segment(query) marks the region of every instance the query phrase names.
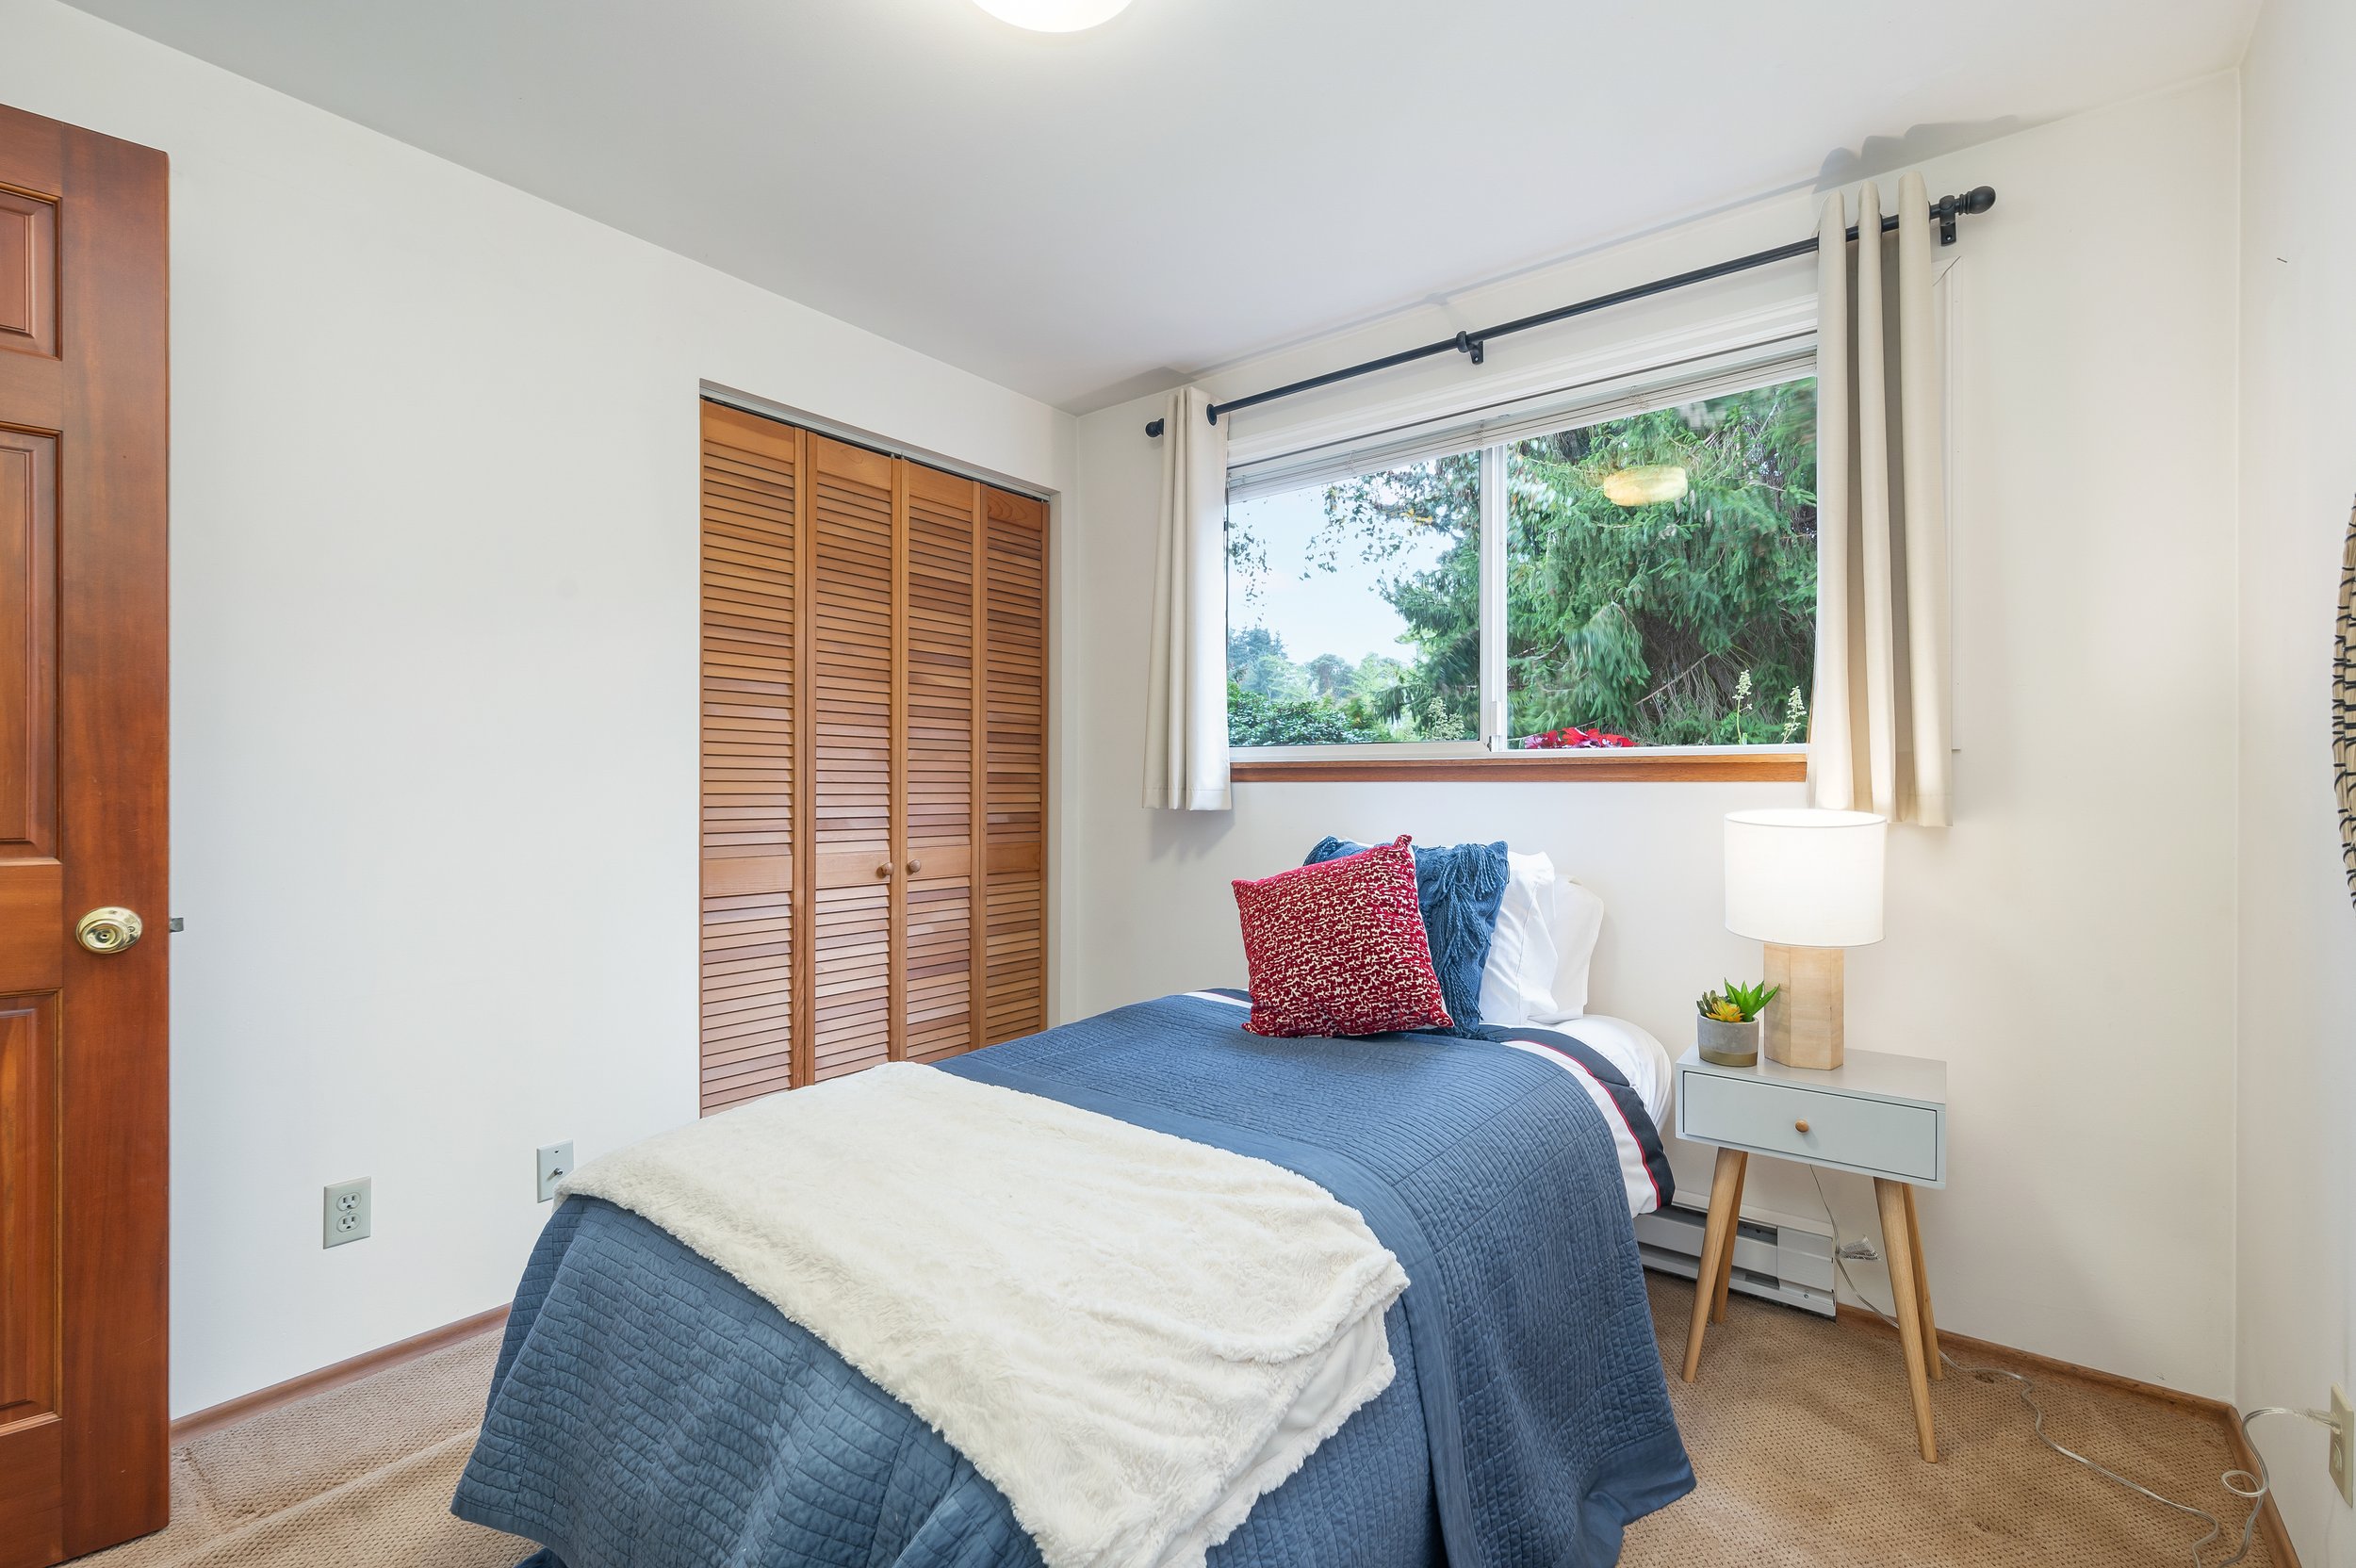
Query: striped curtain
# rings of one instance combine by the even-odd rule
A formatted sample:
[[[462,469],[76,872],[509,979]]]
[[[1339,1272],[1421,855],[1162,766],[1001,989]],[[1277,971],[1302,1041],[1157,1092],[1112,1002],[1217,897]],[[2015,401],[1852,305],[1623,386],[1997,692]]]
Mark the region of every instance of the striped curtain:
[[[1858,242],[1847,244],[1843,199],[1836,193],[1824,206],[1819,243],[1818,434],[1819,616],[1809,766],[1810,799],[1824,808],[1872,810],[1894,821],[1943,826],[1951,821],[1948,536],[1944,513],[1943,420],[1933,322],[1929,203],[1922,175],[1909,173],[1899,183],[1896,230],[1884,237],[1879,190],[1869,182],[1857,192]],[[1893,251],[1896,278],[1894,311],[1884,282]]]

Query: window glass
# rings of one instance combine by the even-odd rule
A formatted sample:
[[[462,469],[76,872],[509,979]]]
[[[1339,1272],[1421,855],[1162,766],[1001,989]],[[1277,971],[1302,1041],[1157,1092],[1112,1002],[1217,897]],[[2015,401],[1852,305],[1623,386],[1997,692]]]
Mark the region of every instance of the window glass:
[[[1770,744],[1805,740],[1816,623],[1815,381],[1805,379],[1525,439],[1507,449],[1505,624],[1508,722],[1514,747]]]
[[[1481,454],[1476,450],[1327,484],[1234,502],[1228,511],[1228,609],[1229,739],[1236,746],[1477,740],[1480,659],[1479,569]]]

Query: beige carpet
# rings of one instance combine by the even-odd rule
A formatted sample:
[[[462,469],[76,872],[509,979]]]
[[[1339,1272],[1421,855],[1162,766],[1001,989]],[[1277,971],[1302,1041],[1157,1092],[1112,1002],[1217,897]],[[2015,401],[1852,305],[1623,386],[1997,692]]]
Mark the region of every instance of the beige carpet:
[[[1920,1461],[1896,1335],[1733,1296],[1726,1323],[1710,1328],[1697,1383],[1679,1380],[1693,1285],[1648,1273],[1656,1331],[1668,1365],[1673,1406],[1700,1484],[1687,1498],[1630,1527],[1622,1561],[1628,1568],[1737,1562],[1760,1568],[1887,1568],[1925,1563],[1958,1568],[2184,1568],[2207,1525],[2134,1494],[2045,1449],[2032,1435],[2032,1418],[2007,1380],[1976,1380],[1953,1370],[1931,1389],[1940,1463]],[[2227,1523],[2226,1539],[2202,1555],[2209,1565],[2230,1557],[2250,1506],[2223,1490],[2218,1477],[2237,1462],[2224,1429],[2182,1408],[2028,1368],[2052,1438],[2170,1497],[2210,1511]],[[2260,1539],[2243,1563],[2279,1568]]]
[[[447,1510],[481,1417],[500,1337],[494,1331],[357,1382],[252,1418],[181,1446],[172,1453],[171,1526],[160,1533],[78,1560],[91,1568],[507,1568],[537,1548],[531,1544],[455,1519]]]
[[[1711,1329],[1698,1384],[1668,1383],[1700,1483],[1693,1495],[1631,1527],[1624,1560],[1628,1568],[1690,1568],[1698,1564],[1876,1568],[1932,1563],[1965,1568],[2171,1568],[2205,1527],[2124,1492],[2041,1448],[2010,1385],[1954,1376],[1933,1389],[1942,1463],[1929,1467],[1917,1459],[1895,1338],[1735,1297],[1727,1323]],[[457,1521],[447,1509],[479,1417],[499,1338],[494,1333],[189,1443],[173,1454],[173,1525],[161,1534],[81,1560],[97,1568],[503,1568],[530,1553],[530,1544]],[[2165,1493],[2220,1513],[2236,1532],[2246,1508],[2217,1484],[2233,1459],[2221,1429],[2181,1410],[2095,1385],[2053,1379],[2039,1385],[2053,1436]],[[1668,1356],[1681,1358],[1691,1285],[1649,1275],[1656,1331]],[[2277,1568],[2261,1542],[2247,1562]],[[2229,1554],[2230,1543],[2204,1555],[2211,1565]]]

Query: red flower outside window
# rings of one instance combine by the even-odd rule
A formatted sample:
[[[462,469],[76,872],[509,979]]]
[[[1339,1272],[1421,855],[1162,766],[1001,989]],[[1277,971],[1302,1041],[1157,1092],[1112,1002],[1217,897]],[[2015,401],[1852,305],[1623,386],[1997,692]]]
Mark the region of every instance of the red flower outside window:
[[[1527,738],[1522,743],[1526,749],[1575,749],[1631,747],[1637,744],[1631,738],[1596,728],[1591,729],[1569,726]]]

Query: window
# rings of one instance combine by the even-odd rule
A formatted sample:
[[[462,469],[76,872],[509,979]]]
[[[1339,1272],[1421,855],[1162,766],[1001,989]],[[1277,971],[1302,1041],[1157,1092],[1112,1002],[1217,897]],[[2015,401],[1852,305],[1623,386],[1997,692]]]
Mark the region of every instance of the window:
[[[1804,376],[1664,406],[1480,430],[1481,445],[1366,471],[1317,476],[1291,488],[1245,487],[1229,508],[1230,743],[1239,747],[1401,743],[1444,752],[1797,745],[1805,737],[1815,634],[1815,382]]]
[[[1231,744],[1241,746],[1477,740],[1479,736],[1481,452],[1477,450],[1230,504],[1228,526],[1229,721]]]

